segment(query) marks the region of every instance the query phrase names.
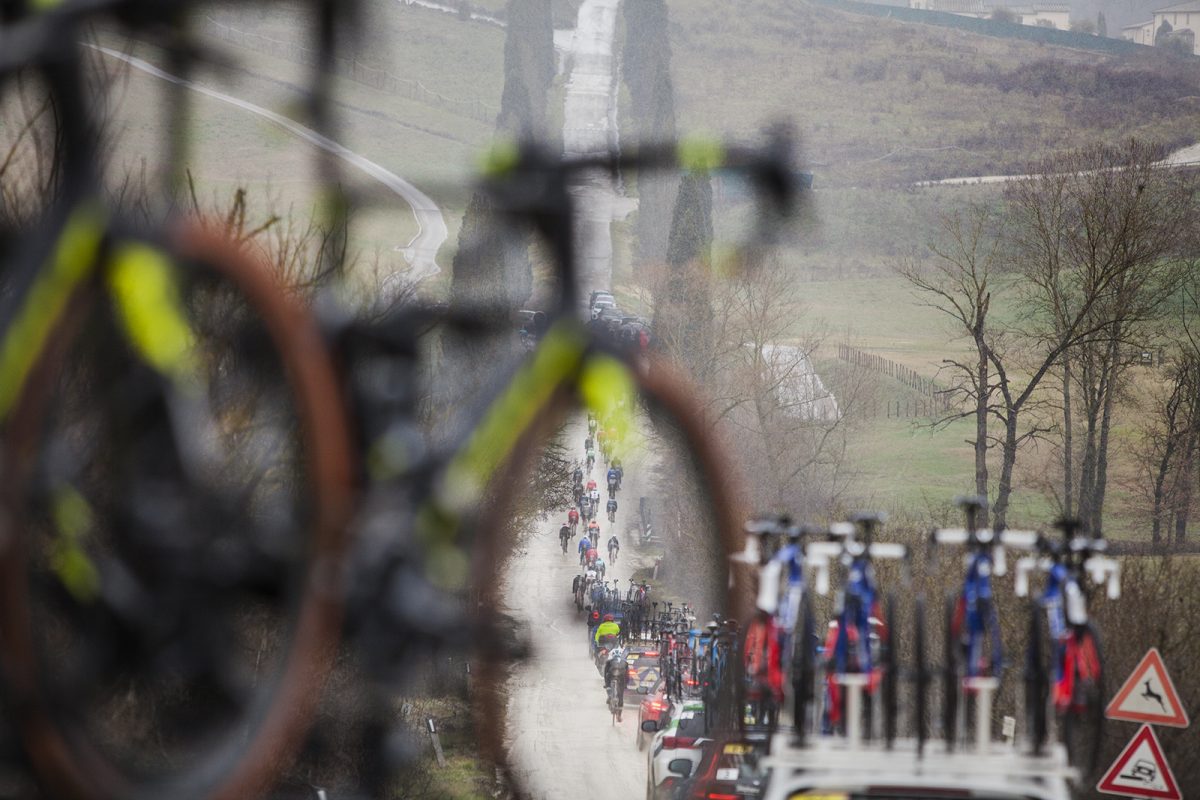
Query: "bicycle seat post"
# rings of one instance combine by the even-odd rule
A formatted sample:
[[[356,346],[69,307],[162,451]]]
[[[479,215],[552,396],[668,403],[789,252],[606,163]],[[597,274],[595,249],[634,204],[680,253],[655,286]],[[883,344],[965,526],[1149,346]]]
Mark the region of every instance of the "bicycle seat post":
[[[978,495],[968,495],[955,498],[955,504],[963,511],[966,518],[966,527],[969,545],[975,545],[978,541],[979,517],[986,507],[986,498]]]
[[[876,512],[874,513],[859,513],[854,515],[852,520],[856,527],[862,531],[863,540],[862,543],[868,550],[873,540],[875,531],[885,518],[882,513]]]

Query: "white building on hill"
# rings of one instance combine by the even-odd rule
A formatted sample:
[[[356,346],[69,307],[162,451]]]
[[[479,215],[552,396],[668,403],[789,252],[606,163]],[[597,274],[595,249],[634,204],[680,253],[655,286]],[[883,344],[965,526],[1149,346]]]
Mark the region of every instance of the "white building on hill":
[[[1200,50],[1197,46],[1200,42],[1196,35],[1197,28],[1200,24],[1200,0],[1190,0],[1190,2],[1179,3],[1153,12],[1153,21],[1152,25],[1153,35],[1157,36],[1165,21],[1171,26],[1173,36],[1180,37],[1190,42],[1193,54],[1200,55]]]
[[[1153,46],[1154,42],[1154,24],[1152,19],[1135,25],[1126,26],[1121,29],[1121,38],[1139,44],[1149,46]]]
[[[940,11],[982,19],[986,19],[1007,14],[1016,22],[1025,25],[1050,27],[1061,30],[1068,30],[1070,26],[1069,5],[1065,3],[1053,2],[1036,2],[1021,4],[1011,4],[986,0],[909,0],[909,8]]]

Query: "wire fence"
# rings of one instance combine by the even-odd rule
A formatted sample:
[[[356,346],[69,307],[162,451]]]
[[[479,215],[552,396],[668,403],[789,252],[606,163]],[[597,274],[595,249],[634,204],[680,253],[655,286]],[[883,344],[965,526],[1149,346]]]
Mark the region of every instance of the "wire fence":
[[[356,57],[338,57],[333,71],[340,76],[383,92],[409,99],[487,124],[494,123],[499,110],[481,101],[449,97],[425,87],[420,81],[403,77]],[[209,32],[223,41],[285,60],[306,65],[314,64],[318,50],[297,43],[237,28],[208,17]]]
[[[840,360],[868,369],[896,380],[915,392],[917,397],[907,396],[886,400],[875,404],[871,415],[892,418],[937,416],[953,410],[952,390],[931,378],[924,376],[907,366],[881,356],[854,348],[846,344],[838,344],[838,356]]]

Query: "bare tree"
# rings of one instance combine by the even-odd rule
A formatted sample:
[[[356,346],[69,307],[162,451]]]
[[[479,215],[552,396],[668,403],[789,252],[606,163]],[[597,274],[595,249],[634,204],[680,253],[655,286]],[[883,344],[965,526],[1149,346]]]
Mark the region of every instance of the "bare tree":
[[[971,406],[944,419],[975,417],[976,490],[991,489],[986,448],[997,445],[1001,458],[993,496],[993,525],[1004,528],[1013,488],[1013,472],[1022,444],[1050,433],[1055,425],[1041,413],[1049,398],[1043,384],[1057,367],[1062,367],[1065,496],[1075,496],[1070,389],[1082,380],[1087,425],[1080,489],[1087,497],[1087,521],[1098,528],[1103,502],[1112,407],[1119,385],[1122,346],[1139,326],[1154,318],[1183,273],[1173,258],[1186,244],[1194,190],[1191,175],[1161,168],[1162,149],[1133,140],[1120,147],[1094,146],[1044,161],[1006,189],[1003,209],[994,223],[987,208],[979,207],[947,220],[943,242],[933,246],[932,268],[902,267],[901,273],[974,344],[973,362],[949,362],[961,378],[958,390]],[[988,317],[993,297],[1002,290],[1019,313],[1016,322],[993,326]],[[1077,379],[1069,354],[1089,354]],[[998,425],[993,434],[988,417]]]
[[[1015,265],[1020,275],[1026,331],[1048,355],[1057,350],[1062,373],[1063,510],[1077,514],[1094,530],[1100,530],[1107,482],[1108,447],[1114,403],[1125,382],[1127,362],[1125,351],[1135,345],[1177,287],[1184,272],[1175,256],[1185,249],[1196,181],[1189,173],[1160,168],[1165,151],[1158,146],[1132,140],[1119,147],[1093,146],[1043,163],[1041,176],[1017,183],[1006,195],[1019,221],[1011,227]],[[1077,474],[1074,411],[1078,410],[1082,427]]]
[[[993,275],[997,269],[998,246],[995,234],[998,223],[989,207],[976,205],[942,218],[943,242],[930,245],[931,261],[927,264],[913,259],[901,265],[898,272],[926,298],[924,304],[950,317],[952,330],[957,334],[970,336],[974,351],[971,363],[951,358],[945,362],[957,376],[953,393],[966,401],[965,407],[952,410],[934,421],[934,425],[943,425],[964,417],[974,417],[975,436],[966,442],[972,445],[974,453],[975,491],[982,496],[988,495],[988,451],[991,445],[988,430],[993,390],[990,368],[994,341],[989,319],[993,286]]]

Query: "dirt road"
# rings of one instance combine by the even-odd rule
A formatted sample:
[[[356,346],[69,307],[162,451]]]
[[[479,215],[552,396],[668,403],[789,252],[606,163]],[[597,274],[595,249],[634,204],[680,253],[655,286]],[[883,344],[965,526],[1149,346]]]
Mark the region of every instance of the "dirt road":
[[[377,163],[282,115],[249,102],[168,73],[144,60],[107,47],[95,47],[99,52],[124,62],[133,68],[163,80],[180,85],[209,98],[231,105],[268,120],[303,140],[330,153],[374,179],[398,195],[409,205],[418,228],[417,234],[406,245],[396,246],[410,265],[410,271],[402,276],[406,282],[416,282],[440,273],[441,269],[436,262],[437,252],[448,236],[447,226],[441,211],[434,201],[410,183]]]
[[[646,754],[636,749],[637,709],[628,707],[621,723],[614,725],[605,703],[603,682],[588,655],[586,627],[571,598],[572,577],[579,573],[579,560],[575,552],[576,538],[563,555],[556,535],[565,518],[565,509],[527,532],[517,553],[510,559],[503,591],[509,613],[526,624],[532,636],[535,657],[517,670],[509,686],[508,724],[510,753],[515,770],[533,797],[627,800],[646,795]],[[645,454],[632,453],[626,461],[626,478],[617,499],[621,505],[615,527],[601,516],[601,542],[606,542],[614,527],[622,544],[622,555],[605,577],[620,579],[623,585],[645,559],[622,533],[629,519],[636,513],[638,496],[648,478]],[[569,442],[581,453],[585,427],[579,420],[569,426]],[[603,467],[598,463],[591,474],[602,485]]]

